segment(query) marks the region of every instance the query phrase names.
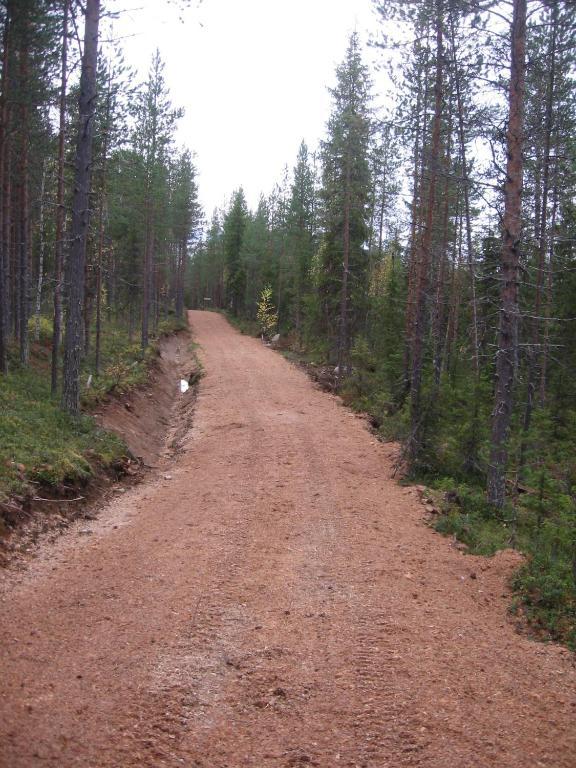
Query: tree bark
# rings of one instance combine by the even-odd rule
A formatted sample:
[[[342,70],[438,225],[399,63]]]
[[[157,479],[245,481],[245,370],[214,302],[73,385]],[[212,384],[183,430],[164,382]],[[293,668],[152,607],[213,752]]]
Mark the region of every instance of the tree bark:
[[[51,389],[52,395],[56,394],[58,387],[58,374],[62,328],[62,286],[63,264],[63,242],[65,215],[65,185],[64,180],[65,162],[67,70],[68,24],[69,0],[63,0],[63,22],[61,68],[61,78],[59,112],[59,130],[58,145],[56,219],[55,244],[53,315],[52,355],[51,360]]]
[[[30,298],[29,294],[30,272],[29,266],[30,254],[30,221],[29,198],[29,107],[28,100],[29,62],[29,45],[30,21],[25,11],[26,15],[23,21],[22,39],[19,53],[20,57],[19,70],[19,85],[23,94],[20,112],[20,154],[19,173],[20,177],[19,198],[19,299],[19,342],[20,362],[26,366],[29,360],[29,344],[28,323]]]
[[[556,74],[556,54],[558,27],[558,6],[555,2],[552,9],[552,32],[548,49],[549,73],[547,86],[544,134],[544,151],[541,216],[539,230],[538,255],[536,291],[534,313],[533,340],[535,353],[539,356],[541,364],[541,371],[544,366],[543,351],[540,347],[540,318],[546,273],[546,260],[548,245],[548,201],[550,189],[550,160],[553,126],[553,115]],[[545,377],[541,376],[540,387],[540,400],[543,405],[545,398]]]
[[[72,211],[71,242],[66,271],[68,304],[67,310],[64,361],[63,393],[62,402],[64,409],[72,415],[78,415],[80,408],[80,368],[82,348],[82,306],[84,295],[87,231],[89,222],[89,200],[95,108],[96,104],[96,74],[98,50],[98,32],[100,12],[100,0],[86,0],[85,30],[79,102],[79,124],[75,168],[75,184]]]
[[[183,236],[178,245],[177,279],[175,302],[176,308],[176,316],[183,321],[184,317],[184,289],[187,261],[187,237]]]
[[[456,232],[453,247],[450,298],[450,309],[446,332],[445,353],[443,366],[446,373],[451,375],[453,371],[453,352],[454,342],[458,338],[460,306],[461,306],[463,277],[462,272],[463,230],[464,226],[462,208],[461,210],[462,201],[458,197],[456,215]]]
[[[5,303],[4,309],[6,340],[11,336],[13,319],[11,309],[14,305],[13,286],[13,255],[14,241],[12,229],[12,184],[11,180],[12,156],[10,149],[10,135],[6,134],[4,141],[4,165],[2,193],[3,198],[1,209],[3,236],[4,268],[4,283]],[[7,108],[8,117],[5,124],[11,126],[11,109]]]
[[[3,34],[3,46],[0,101],[0,188],[3,198],[0,208],[0,373],[4,374],[8,373],[8,361],[7,354],[9,322],[8,313],[8,287],[10,251],[9,244],[9,220],[7,214],[7,199],[10,195],[7,168],[7,159],[9,143],[8,139],[9,129],[8,121],[9,115],[7,94],[8,84],[8,68],[10,45],[10,4],[7,4]]]
[[[388,124],[383,131],[384,149],[381,172],[381,193],[378,216],[378,258],[381,262],[383,251],[384,218],[388,201],[388,185],[387,185],[390,161],[390,127]]]
[[[38,341],[40,336],[40,321],[42,297],[44,270],[45,244],[44,219],[44,203],[46,175],[46,160],[44,160],[42,173],[40,199],[39,236],[39,255],[38,270],[36,290],[35,315],[35,328],[34,335],[35,341]]]
[[[411,357],[412,362],[410,395],[411,399],[411,430],[407,448],[407,453],[410,463],[414,464],[422,447],[423,433],[423,418],[421,396],[424,342],[426,318],[426,303],[429,286],[429,280],[432,234],[436,201],[437,181],[440,160],[441,126],[443,107],[443,0],[436,0],[436,17],[435,21],[436,49],[435,82],[434,86],[435,104],[432,128],[432,138],[429,165],[429,184],[425,223],[416,254],[417,260],[415,279],[415,302]]]
[[[470,180],[469,182],[466,150],[464,120],[464,110],[463,106],[459,70],[456,52],[453,14],[450,14],[450,27],[453,69],[453,73],[457,103],[459,150],[460,148],[460,161],[462,166],[464,209],[466,228],[467,262],[470,279],[471,293],[472,327],[473,358],[475,377],[479,377],[480,367],[479,360],[480,356],[479,351],[478,310],[475,265],[475,256],[473,243],[469,194]]]
[[[507,161],[504,194],[503,240],[501,249],[500,292],[500,317],[496,366],[496,384],[492,419],[490,460],[487,479],[487,500],[496,508],[501,509],[505,501],[505,479],[508,461],[508,438],[512,413],[518,344],[518,289],[520,254],[522,185],[523,181],[523,118],[524,110],[527,0],[514,0],[513,19],[511,33],[511,66],[509,90],[509,112],[507,134]]]
[[[104,134],[102,152],[101,183],[98,223],[98,239],[96,265],[96,318],[95,341],[95,375],[98,376],[100,372],[101,358],[102,308],[102,275],[104,252],[104,216],[107,199],[107,174],[111,111],[111,70],[108,74],[108,84],[106,97],[105,120]]]
[[[95,341],[95,376],[100,375],[101,356],[102,312],[102,275],[104,252],[104,213],[106,204],[107,170],[108,140],[110,110],[108,94],[106,117],[106,127],[103,148],[101,197],[99,209],[98,234],[98,239],[96,269],[96,318]]]
[[[555,4],[552,11],[552,32],[548,47],[547,58],[549,62],[549,70],[545,93],[544,144],[544,155],[538,158],[542,165],[538,170],[538,175],[541,179],[541,191],[536,208],[536,231],[538,240],[536,273],[536,288],[532,324],[532,343],[528,350],[527,387],[518,472],[519,476],[523,475],[525,466],[528,446],[528,434],[531,426],[538,373],[538,357],[542,365],[543,356],[540,347],[540,329],[544,281],[546,270],[546,262],[548,235],[548,203],[550,183],[550,157],[553,115],[557,28],[558,24],[557,5]],[[541,391],[542,403],[544,398]]]
[[[422,104],[422,79],[419,71],[416,110],[416,130],[413,159],[413,182],[411,214],[410,248],[408,258],[408,275],[407,298],[405,316],[404,349],[403,363],[404,379],[404,394],[403,399],[410,389],[411,373],[411,355],[412,335],[414,322],[416,255],[419,232],[418,222],[421,216],[422,202],[423,168],[423,138],[421,141],[420,118],[420,112]],[[427,93],[425,90],[423,105],[422,136],[425,130],[426,116]]]
[[[337,362],[339,379],[346,373],[349,362],[349,339],[348,316],[349,291],[348,286],[350,250],[350,160],[348,156],[345,174],[343,244],[342,286],[341,286],[340,309],[339,335],[338,340],[338,357]]]
[[[152,283],[152,239],[153,235],[152,230],[152,215],[149,199],[146,204],[147,211],[146,218],[146,227],[144,251],[143,278],[142,314],[141,337],[141,346],[144,351],[149,343],[149,325]]]
[[[448,266],[448,249],[451,193],[450,184],[451,137],[452,129],[451,106],[450,102],[450,115],[447,127],[447,139],[444,160],[444,175],[441,236],[438,249],[438,262],[437,266],[435,300],[434,304],[432,328],[433,362],[433,378],[435,391],[439,391],[442,369],[446,336],[444,329],[446,322],[446,274]]]
[[[542,360],[540,376],[540,401],[543,406],[546,402],[546,394],[547,374],[550,338],[550,318],[552,313],[553,271],[556,221],[558,205],[558,190],[557,173],[556,171],[553,188],[553,199],[549,243],[549,252],[547,268],[546,291],[546,302],[544,314],[544,328],[542,354]]]

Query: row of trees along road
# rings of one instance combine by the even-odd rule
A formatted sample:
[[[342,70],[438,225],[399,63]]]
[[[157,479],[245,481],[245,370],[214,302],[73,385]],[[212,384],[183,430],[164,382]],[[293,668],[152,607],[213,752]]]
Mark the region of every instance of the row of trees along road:
[[[200,211],[197,200],[196,172],[191,151],[175,149],[174,135],[182,111],[172,107],[159,53],[154,55],[147,80],[139,86],[114,43],[101,43],[103,25],[109,24],[98,0],[5,0],[0,6],[1,49],[0,130],[0,371],[5,373],[15,348],[21,365],[29,365],[30,335],[38,339],[42,320],[52,328],[52,391],[56,395],[62,378],[62,403],[67,412],[78,414],[81,364],[93,352],[95,375],[100,374],[102,342],[108,329],[120,323],[128,327],[131,338],[139,324],[142,348],[148,346],[150,333],[170,310],[183,317],[186,270],[190,252],[199,233]]]
[[[368,409],[382,429],[404,439],[405,457],[413,472],[483,481],[490,506],[502,510],[509,489],[552,486],[573,504],[575,398],[575,183],[574,12],[569,1],[390,0],[374,4],[381,26],[371,43],[379,52],[380,66],[391,70],[394,106],[379,112],[374,108],[374,89],[357,34],[352,34],[343,62],[337,69],[325,139],[314,152],[303,143],[291,174],[287,171],[269,196],[262,196],[255,211],[249,211],[242,188],[234,193],[228,209],[215,211],[205,241],[194,256],[190,282],[195,303],[225,308],[239,318],[255,319],[262,290],[270,285],[280,329],[315,358],[335,365],[342,393]]]

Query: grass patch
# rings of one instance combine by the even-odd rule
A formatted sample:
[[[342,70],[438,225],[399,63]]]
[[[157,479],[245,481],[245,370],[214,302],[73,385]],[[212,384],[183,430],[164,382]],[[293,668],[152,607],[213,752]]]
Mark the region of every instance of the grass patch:
[[[222,312],[230,324],[244,335],[252,336],[259,338],[261,335],[261,328],[258,321],[245,318],[237,317],[228,311],[224,310]]]
[[[185,330],[188,323],[173,316],[170,316],[159,323],[157,338],[152,340],[146,350],[142,350],[140,343],[130,339],[126,330],[120,326],[107,327],[102,335],[101,362],[101,372],[99,376],[94,376],[95,365],[94,350],[92,350],[84,362],[82,378],[83,383],[82,406],[89,409],[111,394],[125,394],[134,389],[145,384],[148,380],[151,369],[158,354],[158,342],[161,337]],[[86,385],[91,374],[90,387]]]
[[[444,535],[452,535],[467,545],[471,554],[490,556],[503,548],[512,547],[526,555],[526,562],[514,576],[512,583],[515,594],[512,610],[524,616],[540,639],[551,639],[562,642],[576,651],[576,511],[570,498],[557,493],[546,500],[525,492],[499,514],[485,502],[483,488],[462,483],[456,484],[450,477],[431,481],[429,486],[445,492],[440,508],[441,513],[432,526]]]
[[[0,444],[0,496],[26,492],[31,482],[54,485],[88,479],[97,463],[110,465],[125,453],[125,447],[119,438],[98,428],[92,417],[84,416],[77,420],[71,418],[60,409],[58,403],[51,398],[49,380],[45,374],[31,368],[15,370],[0,379],[0,433],[2,437]]]
[[[110,394],[123,394],[146,383],[152,365],[157,356],[157,344],[153,342],[144,350],[136,343],[130,341],[126,332],[117,328],[108,330],[103,341],[101,371],[100,375],[94,377],[93,372],[95,367],[93,355],[89,356],[83,366],[82,380],[83,384],[82,397],[82,407],[87,408],[92,407]],[[92,376],[89,388],[88,379]]]
[[[39,344],[32,344],[30,367],[21,368],[12,355],[9,375],[0,377],[0,499],[16,494],[26,494],[34,483],[52,486],[85,482],[99,466],[109,467],[126,454],[126,447],[116,435],[99,428],[94,419],[88,415],[73,419],[61,410],[59,396],[53,398],[50,393],[49,344],[51,337],[51,322],[41,317]],[[82,388],[82,407],[88,410],[110,394],[123,394],[146,383],[158,352],[158,341],[153,341],[145,351],[130,339],[126,330],[120,326],[107,326],[102,333],[101,374],[95,377],[94,343],[83,365],[81,380]],[[161,322],[158,331],[159,337],[187,328],[187,323],[171,316]]]
[[[454,381],[447,381],[435,399],[428,401],[427,438],[421,463],[410,480],[428,485],[442,502],[436,505],[441,512],[432,525],[442,534],[454,536],[468,547],[471,554],[491,556],[503,548],[514,548],[526,555],[526,562],[515,575],[512,584],[515,594],[512,609],[526,618],[537,637],[563,642],[576,651],[576,473],[575,454],[576,414],[568,410],[536,411],[528,443],[531,448],[518,493],[512,494],[512,483],[507,504],[500,513],[486,503],[485,478],[489,447],[488,427],[491,404],[491,383],[483,379],[471,387],[467,380],[456,377]],[[394,381],[363,344],[357,343],[353,350],[353,372],[340,390],[346,405],[367,413],[380,439],[404,441],[409,432],[409,410],[407,401],[395,397]],[[520,452],[521,430],[517,424],[510,441],[510,475],[514,477],[514,459]],[[475,410],[469,406],[474,402],[479,404]]]
[[[188,345],[188,350],[193,360],[194,368],[189,377],[188,382],[191,385],[195,385],[205,376],[206,372],[203,364],[198,354],[198,350],[201,348],[198,342],[192,341]]]
[[[509,532],[496,521],[483,520],[473,513],[461,513],[454,510],[440,517],[434,526],[437,531],[446,535],[454,535],[459,540],[467,545],[471,553],[486,556],[492,556],[498,551],[510,546]]]
[[[188,329],[188,322],[183,318],[178,318],[173,315],[170,315],[159,322],[158,331],[158,337],[160,337],[183,331]]]

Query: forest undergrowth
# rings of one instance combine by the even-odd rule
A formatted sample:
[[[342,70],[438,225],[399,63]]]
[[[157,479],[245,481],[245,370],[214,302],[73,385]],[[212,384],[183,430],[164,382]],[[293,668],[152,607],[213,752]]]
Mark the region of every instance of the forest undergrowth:
[[[526,555],[526,561],[513,578],[514,600],[511,610],[527,619],[533,632],[541,638],[559,640],[576,649],[576,524],[574,490],[576,479],[576,412],[552,407],[537,411],[528,433],[515,428],[510,448],[511,461],[507,478],[508,495],[505,506],[500,510],[487,502],[485,492],[489,445],[489,420],[492,393],[488,377],[473,386],[463,370],[447,376],[438,392],[430,380],[425,386],[426,442],[417,465],[412,467],[404,481],[425,484],[430,490],[439,513],[431,523],[438,532],[455,537],[466,545],[471,554],[490,556],[505,548],[514,548]],[[367,352],[366,346],[361,343],[355,346],[356,365],[350,377],[342,383],[340,393],[345,403],[355,410],[367,413],[379,439],[406,441],[409,429],[409,409],[407,403],[399,404],[387,383],[387,374]]]
[[[121,323],[110,323],[102,340],[100,375],[94,376],[94,344],[82,363],[82,415],[77,419],[63,411],[58,398],[51,395],[49,378],[52,330],[49,320],[42,319],[39,338],[31,347],[30,363],[26,367],[19,365],[14,352],[9,374],[0,378],[0,431],[3,437],[0,447],[0,504],[6,504],[11,496],[27,496],[40,486],[55,491],[61,486],[84,484],[98,471],[107,469],[122,461],[128,450],[120,438],[98,426],[90,412],[106,398],[123,395],[147,382],[157,358],[159,341],[162,335],[175,332],[185,327],[183,321],[171,317],[159,323],[157,338],[143,351],[140,344],[130,339],[127,329]]]

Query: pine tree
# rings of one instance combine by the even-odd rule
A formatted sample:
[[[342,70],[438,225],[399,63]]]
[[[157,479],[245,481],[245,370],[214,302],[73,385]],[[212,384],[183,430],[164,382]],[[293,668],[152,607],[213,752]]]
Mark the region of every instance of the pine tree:
[[[226,298],[226,306],[236,317],[243,312],[246,286],[246,274],[245,265],[241,257],[243,244],[248,220],[248,212],[243,190],[241,188],[233,194],[230,208],[224,220],[223,233],[223,243],[226,268],[225,284]]]
[[[94,116],[96,105],[96,80],[98,53],[98,35],[100,16],[100,0],[86,0],[84,44],[80,87],[78,127],[75,167],[75,181],[72,211],[71,242],[67,265],[67,309],[64,360],[62,401],[64,409],[73,415],[78,415],[80,406],[80,369],[82,346],[82,307],[84,295],[86,248],[90,208],[89,201]]]
[[[153,57],[147,82],[135,100],[133,112],[135,127],[133,142],[141,167],[144,187],[143,191],[144,231],[142,281],[142,310],[141,343],[143,348],[147,348],[149,341],[149,325],[152,307],[156,293],[156,287],[154,281],[154,266],[156,243],[156,232],[159,225],[158,209],[167,180],[167,165],[168,153],[173,140],[173,134],[177,120],[183,115],[182,110],[174,109],[171,104],[164,77],[164,66],[158,50]]]
[[[194,296],[194,307],[204,307],[206,298],[211,306],[222,309],[226,305],[225,287],[226,263],[223,242],[223,234],[222,217],[219,211],[214,210],[210,227],[206,236],[204,244],[196,251],[193,262],[192,281]]]
[[[291,270],[293,276],[294,294],[293,320],[297,335],[301,340],[303,305],[303,297],[310,289],[310,269],[315,246],[315,199],[316,195],[314,173],[310,161],[307,145],[303,140],[299,149],[296,165],[294,169],[291,193],[288,209],[287,234],[288,250],[292,261]]]
[[[2,318],[0,324],[0,370],[6,370],[6,350],[11,337],[18,343],[20,360],[26,366],[29,354],[28,323],[32,302],[34,275],[34,232],[39,216],[40,206],[36,205],[47,149],[50,143],[50,124],[47,113],[51,101],[55,46],[56,41],[55,26],[56,14],[51,6],[36,0],[23,0],[17,3],[10,0],[0,8],[0,21],[3,27],[0,133],[0,188],[2,195],[2,206],[0,214],[0,286]]]
[[[322,219],[323,237],[320,291],[327,331],[340,373],[344,374],[349,366],[351,338],[357,331],[364,316],[368,269],[368,261],[364,246],[368,235],[369,202],[371,185],[369,161],[371,129],[370,108],[370,81],[367,68],[362,61],[358,34],[352,33],[345,58],[336,71],[337,83],[332,92],[333,104],[331,117],[328,122],[328,137],[322,148],[323,165],[321,198],[323,206]]]
[[[487,481],[487,495],[489,503],[498,508],[502,508],[505,500],[505,476],[508,460],[507,444],[512,414],[518,345],[518,279],[520,263],[520,241],[522,229],[521,203],[522,199],[524,126],[523,121],[525,89],[527,0],[514,0],[511,34],[511,61],[507,139],[507,158],[501,263],[500,316],[496,365],[496,385],[492,423],[490,460]]]
[[[429,288],[434,222],[441,157],[441,132],[444,102],[444,45],[443,40],[444,6],[443,0],[436,0],[434,21],[435,49],[434,109],[427,174],[426,206],[423,227],[415,251],[413,291],[414,295],[414,310],[411,343],[410,413],[411,419],[411,428],[407,451],[411,463],[415,464],[423,447],[424,431],[424,410],[422,400],[422,385],[427,315],[427,297]]]
[[[10,50],[12,41],[10,32],[11,18],[11,4],[7,3],[3,16],[3,25],[0,91],[0,191],[2,198],[2,202],[0,206],[0,374],[6,374],[8,370],[8,353],[9,319],[8,309],[9,293],[9,223],[7,213],[7,195],[9,188],[8,179],[9,127],[9,108],[7,94],[9,71]]]
[[[268,200],[262,195],[255,213],[248,217],[241,247],[241,261],[244,265],[246,275],[244,305],[246,315],[250,318],[256,318],[258,303],[263,287],[277,283],[277,270],[272,267],[272,248],[270,228],[270,217]]]
[[[58,373],[60,361],[60,351],[62,328],[62,284],[64,260],[65,191],[65,160],[66,138],[66,102],[68,82],[68,29],[70,9],[70,0],[63,0],[62,5],[61,60],[59,102],[59,121],[58,142],[56,207],[55,214],[56,222],[54,254],[53,323],[51,365],[51,389],[52,395],[56,394],[58,387]]]
[[[196,173],[191,154],[187,149],[175,158],[171,197],[172,239],[175,254],[174,295],[176,316],[182,320],[184,313],[184,292],[189,254],[189,250],[192,239],[197,233],[201,211],[198,202],[198,192],[196,180]]]
[[[120,51],[116,50],[114,58],[101,62],[98,73],[98,87],[101,94],[96,115],[95,136],[95,161],[96,175],[94,208],[98,210],[94,244],[95,262],[92,269],[95,273],[94,290],[96,301],[96,318],[94,368],[95,376],[100,374],[103,314],[104,274],[108,273],[108,283],[110,287],[112,276],[112,264],[104,262],[111,249],[105,249],[106,231],[106,222],[109,211],[109,167],[111,156],[125,142],[126,129],[127,107],[125,101],[133,93],[128,81],[134,75],[125,65]],[[90,332],[89,313],[85,311],[85,352],[89,349]]]

